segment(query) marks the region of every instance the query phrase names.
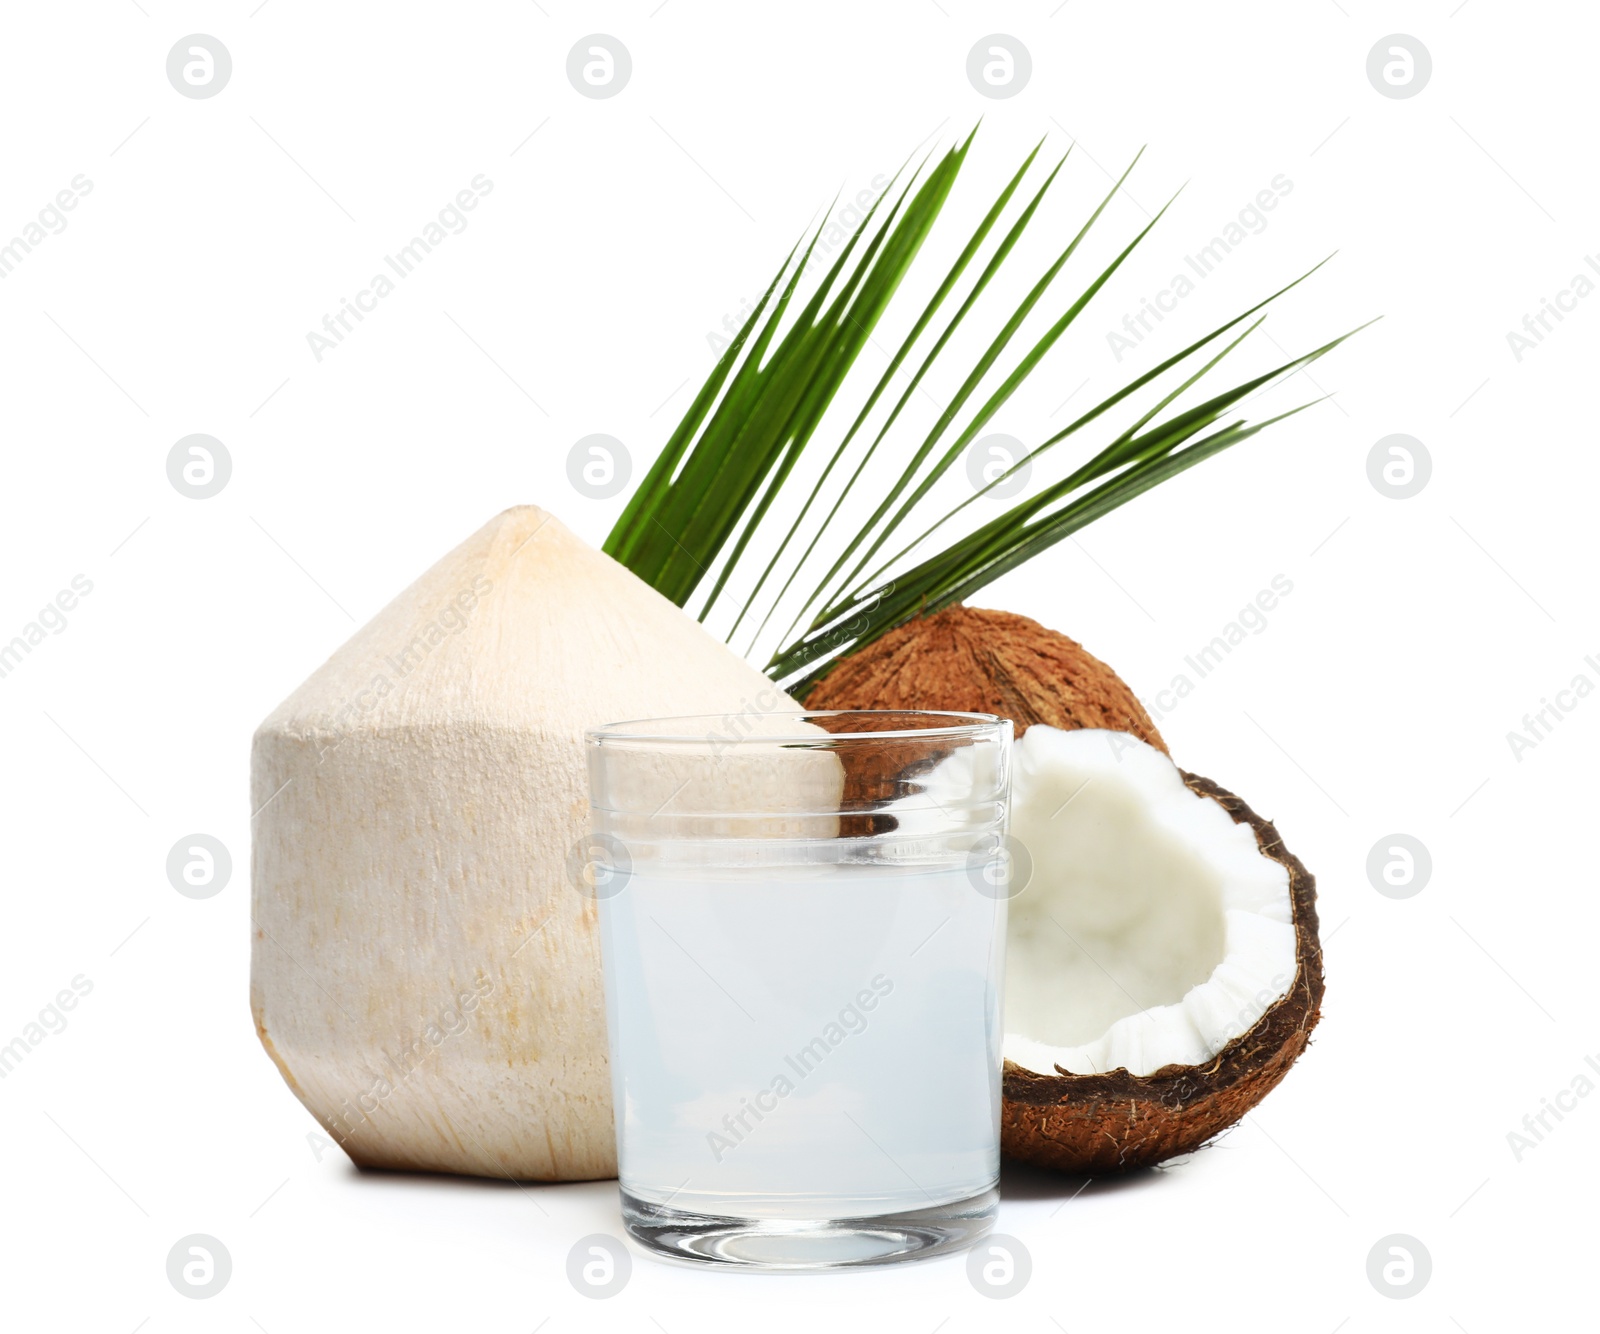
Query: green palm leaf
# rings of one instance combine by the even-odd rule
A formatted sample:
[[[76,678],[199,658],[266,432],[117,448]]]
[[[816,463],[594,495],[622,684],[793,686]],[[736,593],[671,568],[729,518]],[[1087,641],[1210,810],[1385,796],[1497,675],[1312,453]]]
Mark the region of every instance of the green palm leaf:
[[[747,322],[721,356],[607,537],[604,550],[681,606],[710,584],[697,613],[704,620],[743,569],[774,507],[794,492],[799,508],[738,606],[728,637],[760,610],[769,581],[782,577],[753,632],[757,641],[813,560],[826,563],[766,667],[770,677],[801,697],[836,661],[906,621],[959,601],[1112,510],[1312,404],[1252,423],[1233,415],[1244,400],[1334,350],[1350,333],[1183,409],[1178,404],[1259,327],[1266,307],[1309,278],[1314,268],[1106,396],[961,503],[935,513],[932,490],[1162,219],[1165,207],[1065,300],[1052,295],[1075,254],[1137,162],[1137,156],[1018,304],[996,315],[998,326],[922,437],[906,451],[866,521],[841,533],[839,512],[869,481],[869,465],[901,439],[894,428],[935,364],[948,361],[953,337],[974,314],[997,274],[1014,266],[1017,248],[1068,158],[1054,165],[1008,225],[999,227],[1043,146],[1035,146],[990,205],[881,371],[870,377],[859,361],[938,220],[974,141],[972,136],[915,170],[879,215],[882,195],[797,310],[798,291],[824,224],[786,256]],[[930,538],[988,492],[1148,388],[1160,396],[1085,461],[990,521],[919,558]],[[859,381],[867,397],[832,444],[816,480],[801,483],[801,465],[836,400]],[[1032,313],[1047,302],[1059,313],[1019,355],[1010,346]],[[894,381],[916,367],[875,432],[866,426]],[[1000,236],[950,316],[939,318],[993,235]],[[903,526],[917,535],[866,571]],[[845,479],[827,499],[836,470]]]

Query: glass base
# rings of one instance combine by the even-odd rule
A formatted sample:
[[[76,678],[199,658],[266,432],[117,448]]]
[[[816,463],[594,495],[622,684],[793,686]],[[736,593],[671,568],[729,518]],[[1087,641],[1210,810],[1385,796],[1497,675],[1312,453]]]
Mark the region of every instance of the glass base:
[[[996,1188],[962,1200],[894,1214],[834,1219],[760,1219],[684,1212],[646,1202],[621,1191],[623,1223],[630,1236],[655,1255],[680,1261],[775,1271],[805,1271],[867,1266],[925,1258],[965,1248],[993,1228],[1000,1195]]]

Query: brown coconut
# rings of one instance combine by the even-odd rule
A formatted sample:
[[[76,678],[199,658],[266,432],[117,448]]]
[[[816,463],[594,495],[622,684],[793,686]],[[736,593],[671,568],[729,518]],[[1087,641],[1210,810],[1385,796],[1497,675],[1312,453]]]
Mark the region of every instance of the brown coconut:
[[[955,605],[897,628],[840,662],[804,698],[807,709],[926,709],[989,713],[1012,719],[1019,738],[1031,724],[1042,723],[1066,730],[1092,728],[1129,732],[1165,753],[1168,747],[1132,690],[1113,670],[1073,640],[1026,617],[1007,612]]]

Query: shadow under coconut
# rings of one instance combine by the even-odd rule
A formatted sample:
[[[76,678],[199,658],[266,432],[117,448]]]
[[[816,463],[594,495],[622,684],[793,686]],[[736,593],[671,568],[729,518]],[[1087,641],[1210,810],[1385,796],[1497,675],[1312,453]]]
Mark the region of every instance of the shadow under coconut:
[[[1114,1176],[1092,1177],[1074,1173],[1065,1173],[1002,1158],[1000,1185],[1002,1200],[1069,1200],[1090,1189],[1095,1194],[1139,1190],[1154,1186],[1167,1176],[1166,1165],[1135,1169]]]
[[[543,1198],[545,1194],[558,1192],[606,1203],[616,1209],[618,1184],[615,1178],[578,1181],[521,1181],[506,1177],[479,1176],[396,1168],[368,1167],[349,1163],[343,1168],[342,1179],[352,1186],[392,1190],[399,1187],[415,1187],[421,1190],[453,1190],[461,1192],[482,1191],[498,1193],[519,1192]]]

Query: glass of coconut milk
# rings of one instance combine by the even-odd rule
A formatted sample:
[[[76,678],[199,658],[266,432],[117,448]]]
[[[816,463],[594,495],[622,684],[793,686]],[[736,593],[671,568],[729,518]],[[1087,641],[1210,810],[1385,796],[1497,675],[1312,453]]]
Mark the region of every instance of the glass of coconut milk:
[[[979,714],[865,711],[714,716],[619,723],[587,733],[592,834],[573,856],[574,883],[598,905],[624,1224],[648,1250],[683,1260],[770,1269],[812,1269],[885,1263],[965,1246],[991,1227],[997,1206],[1010,722]]]

